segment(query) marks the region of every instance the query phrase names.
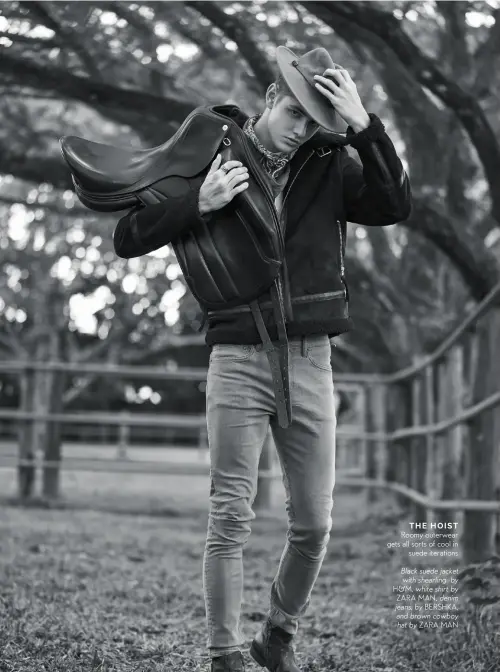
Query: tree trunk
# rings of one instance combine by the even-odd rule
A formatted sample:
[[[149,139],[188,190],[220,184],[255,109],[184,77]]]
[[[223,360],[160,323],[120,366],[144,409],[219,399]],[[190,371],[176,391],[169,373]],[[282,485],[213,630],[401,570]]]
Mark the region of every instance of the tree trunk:
[[[36,476],[36,468],[34,444],[34,422],[29,420],[20,420],[18,427],[18,454],[19,458],[18,473],[18,495],[21,500],[27,500],[33,496]],[[34,399],[34,370],[28,370],[20,375],[20,410],[28,412],[32,412],[35,406]]]

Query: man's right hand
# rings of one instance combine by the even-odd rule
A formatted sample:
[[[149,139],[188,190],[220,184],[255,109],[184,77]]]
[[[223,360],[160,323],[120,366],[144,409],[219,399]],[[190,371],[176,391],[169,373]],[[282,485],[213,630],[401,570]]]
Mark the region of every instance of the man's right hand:
[[[241,162],[233,160],[229,161],[222,165],[222,157],[219,153],[213,162],[207,175],[200,189],[199,196],[199,210],[201,215],[220,209],[226,205],[239,193],[248,188],[248,183],[249,175],[248,170]]]

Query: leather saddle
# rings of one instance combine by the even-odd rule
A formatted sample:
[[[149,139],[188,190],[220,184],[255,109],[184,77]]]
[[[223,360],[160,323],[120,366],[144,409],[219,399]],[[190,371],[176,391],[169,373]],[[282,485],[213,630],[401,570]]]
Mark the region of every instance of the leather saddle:
[[[181,195],[188,189],[187,180],[203,176],[218,153],[222,154],[223,163],[236,158],[248,167],[250,176],[248,188],[206,222],[202,218],[199,225],[171,243],[188,286],[207,316],[208,311],[222,311],[244,305],[249,305],[270,364],[273,377],[279,424],[284,427],[290,424],[292,416],[289,388],[288,345],[285,323],[291,316],[291,303],[285,264],[285,249],[283,235],[271,192],[259,163],[250,149],[248,138],[231,117],[239,113],[235,105],[196,108],[186,119],[174,135],[162,145],[149,149],[133,149],[110,146],[74,136],[63,137],[60,141],[62,155],[70,169],[75,190],[81,202],[94,211],[111,212],[158,203],[167,198]],[[270,293],[279,339],[276,344],[271,341],[261,313],[259,299],[268,289]]]
[[[188,178],[199,174],[213,159],[228,129],[227,120],[221,115],[207,112],[207,108],[197,108],[186,119],[175,134],[163,144],[149,149],[133,149],[98,143],[75,136],[66,136],[60,139],[61,152],[70,169],[76,193],[83,204],[93,210],[104,212],[123,210],[137,205],[145,191],[156,182],[174,176]]]

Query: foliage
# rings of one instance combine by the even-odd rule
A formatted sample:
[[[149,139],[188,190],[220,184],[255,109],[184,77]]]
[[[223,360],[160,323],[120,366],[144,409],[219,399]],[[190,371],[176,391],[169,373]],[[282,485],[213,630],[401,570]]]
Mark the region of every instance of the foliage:
[[[140,147],[164,142],[194,106],[232,101],[250,113],[261,110],[261,95],[275,74],[274,49],[280,42],[300,52],[322,44],[353,75],[366,107],[381,116],[410,173],[415,200],[413,217],[401,227],[378,230],[351,225],[349,233],[347,273],[357,331],[339,339],[333,358],[338,369],[395,370],[435,345],[458,319],[498,281],[498,182],[500,122],[496,113],[500,83],[498,63],[499,3],[490,2],[305,2],[3,2],[0,23],[0,75],[2,124],[0,130],[1,248],[7,272],[0,281],[0,345],[4,357],[87,359],[152,363],[178,357],[173,346],[177,335],[188,334],[198,343],[199,310],[186,289],[176,261],[168,248],[143,258],[126,261],[115,258],[111,237],[118,215],[94,214],[79,205],[72,191],[70,175],[59,154],[58,138],[73,134],[104,143]],[[65,404],[95,390],[95,380],[67,380]],[[124,397],[125,381],[114,389]]]

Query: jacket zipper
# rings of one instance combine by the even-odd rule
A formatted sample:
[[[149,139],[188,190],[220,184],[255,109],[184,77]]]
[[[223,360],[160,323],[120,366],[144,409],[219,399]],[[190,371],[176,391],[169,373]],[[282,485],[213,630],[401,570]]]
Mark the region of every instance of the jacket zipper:
[[[342,232],[341,223],[339,219],[337,219],[336,222],[338,227],[340,240],[340,270],[342,279],[344,278],[344,274],[345,268],[344,269],[343,247],[343,237]]]
[[[341,280],[344,286],[345,290],[346,301],[348,304],[349,298],[349,294],[346,280],[345,279],[345,273],[344,258],[343,249],[344,243],[343,239],[341,223],[338,218],[336,221],[338,227],[340,240],[340,272]]]

